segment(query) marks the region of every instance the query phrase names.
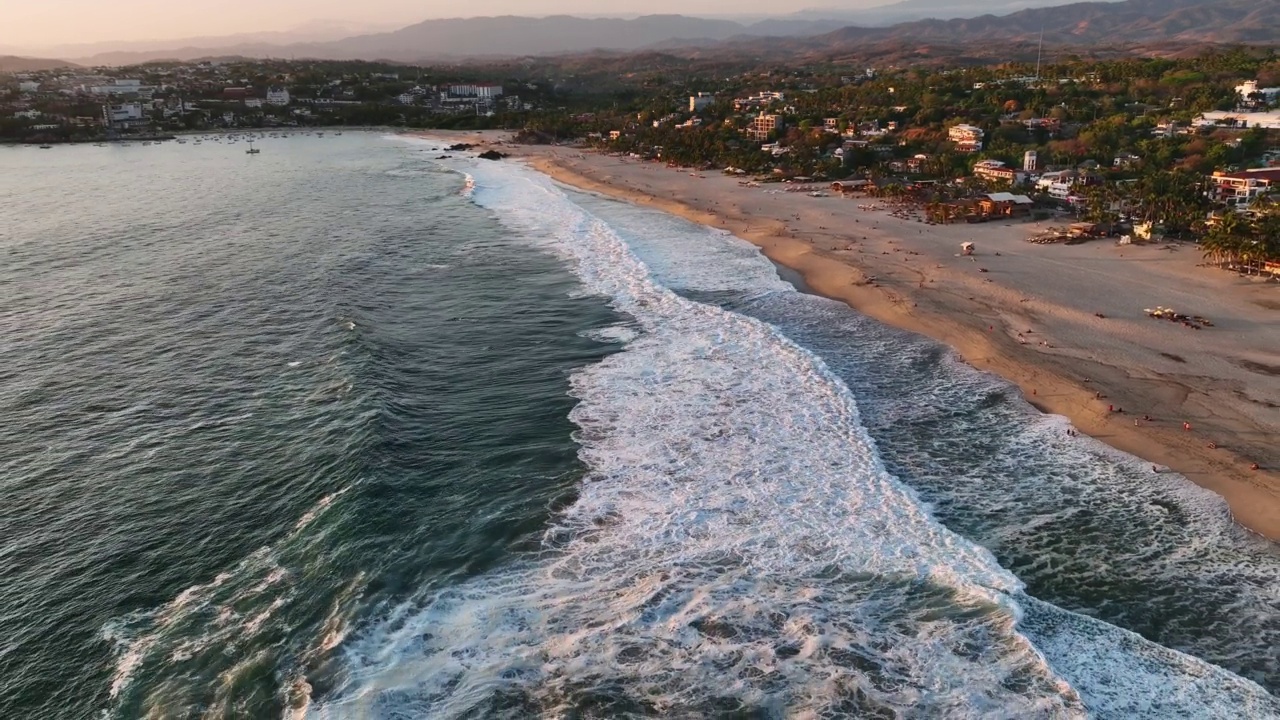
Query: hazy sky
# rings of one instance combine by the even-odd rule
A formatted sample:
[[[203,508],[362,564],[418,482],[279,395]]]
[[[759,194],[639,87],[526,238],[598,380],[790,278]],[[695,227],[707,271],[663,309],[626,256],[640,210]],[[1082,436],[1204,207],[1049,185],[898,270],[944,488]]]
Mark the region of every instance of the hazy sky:
[[[543,15],[553,13],[599,14],[628,12],[702,14],[784,13],[804,7],[862,7],[883,4],[891,0],[819,0],[787,6],[772,0],[531,0],[472,0],[448,2],[441,0],[181,0],[0,0],[0,46],[29,47],[107,41],[151,40],[293,29],[316,20],[335,20],[378,25],[407,24],[429,18],[508,14]]]

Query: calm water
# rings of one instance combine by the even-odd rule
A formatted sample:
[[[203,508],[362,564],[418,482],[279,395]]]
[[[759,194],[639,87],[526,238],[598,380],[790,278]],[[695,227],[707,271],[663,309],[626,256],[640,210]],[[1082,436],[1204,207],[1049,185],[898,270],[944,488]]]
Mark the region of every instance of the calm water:
[[[433,143],[354,134],[264,141],[253,158],[242,144],[0,150],[0,293],[0,491],[0,718],[16,717],[784,717],[807,711],[826,717],[1280,717],[1280,553],[1230,524],[1219,499],[1092,441],[1066,438],[1062,420],[1033,413],[1006,385],[957,363],[938,345],[878,325],[837,304],[796,292],[746,243],[665,215],[566,190],[523,168],[462,158],[436,163]]]

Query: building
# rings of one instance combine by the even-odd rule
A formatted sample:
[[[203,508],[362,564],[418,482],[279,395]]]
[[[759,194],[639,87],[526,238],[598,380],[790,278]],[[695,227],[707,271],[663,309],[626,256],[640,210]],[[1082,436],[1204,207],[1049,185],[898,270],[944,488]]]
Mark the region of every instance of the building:
[[[1002,162],[997,160],[985,160],[975,164],[974,175],[989,182],[1006,183],[1013,185],[1021,184],[1027,180],[1027,173],[1008,167]]]
[[[1117,155],[1113,158],[1113,167],[1118,168],[1126,168],[1133,167],[1141,163],[1141,157],[1135,154],[1127,152],[1124,152]]]
[[[503,89],[501,85],[483,84],[454,84],[448,86],[447,94],[453,97],[491,99],[503,95]]]
[[[744,98],[734,99],[734,106],[735,110],[741,110],[745,108],[754,107],[767,106],[775,102],[780,102],[785,100],[784,94],[780,92],[766,91],[761,92]]]
[[[97,95],[134,94],[139,94],[149,89],[142,87],[141,80],[135,79],[115,79],[111,84],[89,87],[89,93]]]
[[[124,129],[146,124],[147,120],[143,105],[139,103],[124,103],[116,104],[108,103],[103,106],[103,123],[107,128]]]
[[[1057,134],[1061,128],[1061,121],[1055,118],[1030,118],[1022,121],[1022,124],[1029,130],[1044,130],[1051,134]]]
[[[1240,98],[1241,105],[1254,107],[1270,105],[1280,98],[1280,87],[1268,88],[1260,88],[1255,80],[1250,80],[1244,82],[1235,89]]]
[[[1025,195],[1019,195],[1003,192],[989,194],[979,200],[979,209],[982,214],[989,217],[1016,217],[1028,215],[1034,203],[1032,199]]]
[[[966,124],[959,124],[948,129],[948,139],[955,144],[960,152],[978,152],[983,149],[984,131],[980,128]]]
[[[839,118],[824,118],[824,131],[826,132],[838,134],[840,132],[839,125]]]
[[[19,91],[22,93],[34,93],[38,92],[41,85],[41,83],[33,81],[23,81],[19,83]]]
[[[699,92],[696,96],[690,96],[689,101],[689,112],[694,113],[699,112],[715,103],[715,98],[713,94]]]
[[[287,89],[283,87],[270,87],[267,92],[265,100],[266,104],[280,106],[284,106],[290,104],[290,95]]]
[[[770,135],[780,129],[783,125],[780,115],[761,113],[752,119],[746,131],[748,137],[753,140],[762,142],[768,139]]]
[[[1035,173],[1038,169],[1038,156],[1036,151],[1032,150],[1024,152],[1023,163],[1023,170],[1029,173]]]
[[[1280,186],[1280,168],[1258,168],[1236,172],[1214,172],[1211,178],[1214,199],[1233,207],[1242,208],[1247,207],[1257,197],[1276,191]]]
[[[1080,172],[1075,169],[1044,173],[1036,182],[1037,189],[1049,195],[1052,199],[1070,203],[1074,203],[1079,199],[1077,189],[1102,183],[1102,179],[1096,175]]]

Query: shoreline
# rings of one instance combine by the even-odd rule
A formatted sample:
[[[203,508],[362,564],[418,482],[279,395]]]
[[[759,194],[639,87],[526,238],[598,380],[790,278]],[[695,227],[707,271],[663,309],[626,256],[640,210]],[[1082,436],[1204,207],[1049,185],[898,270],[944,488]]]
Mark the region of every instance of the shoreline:
[[[1191,367],[1186,377],[1129,365],[1116,358],[1079,341],[1078,326],[1086,326],[1085,337],[1110,331],[1126,341],[1129,329],[1106,330],[1104,322],[1076,307],[1046,302],[985,276],[977,280],[972,267],[954,262],[955,258],[904,249],[927,239],[920,228],[918,240],[907,235],[912,226],[889,227],[888,213],[867,212],[839,233],[766,208],[731,204],[736,182],[702,194],[708,178],[631,161],[629,169],[617,168],[617,160],[571,148],[501,144],[500,149],[566,185],[674,214],[696,223],[725,230],[757,246],[768,259],[798,276],[808,292],[837,300],[885,324],[922,335],[948,346],[967,364],[1017,385],[1026,401],[1041,412],[1064,416],[1081,432],[1112,447],[1182,476],[1223,498],[1238,525],[1273,542],[1280,541],[1280,457],[1273,443],[1278,434],[1267,413],[1280,406],[1264,397],[1255,401],[1230,383],[1202,382]],[[979,227],[929,226],[929,236],[1022,231],[1021,244],[1032,224],[1005,223]],[[692,199],[673,189],[666,198],[647,180],[662,174],[666,188],[686,188],[700,194]],[[834,198],[818,201],[797,194],[777,201],[850,205],[865,201]],[[1193,365],[1197,360],[1142,347],[1169,365]],[[1028,345],[1020,327],[1036,325],[1036,338],[1048,337],[1044,348]],[[1258,403],[1263,421],[1231,406],[1242,402]],[[621,176],[631,168],[650,174],[643,179]],[[494,145],[494,136],[481,136],[480,144]],[[866,245],[882,251],[879,255],[865,252]],[[920,260],[938,260],[936,270]],[[1226,272],[1208,282],[1226,282]],[[1108,406],[1132,409],[1113,414]],[[818,243],[823,235],[839,241]],[[475,141],[475,134],[457,134]]]

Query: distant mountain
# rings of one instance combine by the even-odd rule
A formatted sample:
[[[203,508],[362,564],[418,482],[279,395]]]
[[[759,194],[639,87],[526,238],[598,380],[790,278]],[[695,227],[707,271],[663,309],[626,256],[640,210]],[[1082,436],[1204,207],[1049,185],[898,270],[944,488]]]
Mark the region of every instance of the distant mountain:
[[[903,0],[894,3],[856,10],[835,10],[827,8],[817,8],[802,10],[777,20],[780,22],[815,22],[828,23],[833,20],[841,21],[845,25],[854,25],[866,27],[879,27],[919,20],[965,18],[983,15],[1005,15],[1026,9],[1050,7],[1069,4],[1071,0]],[[760,26],[775,21],[761,21]]]
[[[77,58],[87,65],[123,65],[158,60],[189,60],[228,54],[250,57],[308,57],[343,60],[380,59],[407,62],[435,59],[454,59],[470,57],[541,55],[583,52],[598,49],[631,51],[680,37],[714,42],[745,34],[748,27],[737,22],[670,15],[651,15],[632,19],[561,16],[538,18],[512,16],[430,20],[393,31],[362,34],[335,40],[316,42],[266,42],[243,37],[225,38],[236,42],[211,42],[187,41],[143,49],[121,48]],[[812,32],[828,32],[832,25],[814,26]]]
[[[1091,2],[1024,10],[1003,16],[987,15],[973,18],[917,21],[883,28],[849,27],[789,44],[795,47],[816,48],[825,47],[838,48],[861,42],[894,40],[913,43],[954,42],[1030,41],[1038,38],[1042,30],[1046,43],[1092,46],[1161,43],[1280,43],[1280,0],[1127,0],[1123,2]]]
[[[787,53],[842,51],[868,44],[947,47],[976,43],[1036,40],[1043,29],[1045,43],[1078,46],[1132,46],[1145,44],[1280,43],[1280,0],[1126,0],[1122,2],[1091,2],[1043,7],[1058,0],[904,0],[895,4],[851,12],[814,10],[747,24],[731,20],[658,15],[626,19],[561,16],[535,18],[511,16],[426,21],[394,31],[363,34],[336,40],[299,42],[265,42],[261,36],[238,36],[173,46],[95,54],[75,61],[84,65],[124,65],[156,60],[189,60],[225,56],[384,60],[410,63],[479,58],[562,55],[598,51],[678,50],[684,55],[763,53],[785,58]],[[928,15],[932,17],[884,26],[886,18]],[[845,19],[819,17],[822,12],[840,12]],[[987,13],[977,17],[965,16],[980,9]]]
[[[378,24],[323,20],[313,20],[288,30],[255,32],[226,35],[202,36],[162,41],[111,41],[16,48],[11,46],[0,47],[0,51],[14,54],[77,58],[86,64],[119,64],[117,60],[143,62],[150,59],[169,58],[185,49],[199,49],[204,54],[221,54],[225,49],[239,47],[276,48],[297,43],[328,42],[358,35],[395,29],[399,25],[382,23]]]
[[[7,55],[0,55],[0,72],[16,73],[27,72],[35,72],[65,68],[73,68],[77,66],[69,62],[54,59],[30,58]]]

